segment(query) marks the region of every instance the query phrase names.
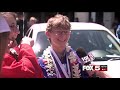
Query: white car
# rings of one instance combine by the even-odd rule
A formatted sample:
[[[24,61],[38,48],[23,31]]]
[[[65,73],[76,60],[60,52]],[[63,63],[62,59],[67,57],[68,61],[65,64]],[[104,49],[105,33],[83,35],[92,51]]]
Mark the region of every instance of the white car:
[[[86,53],[87,53],[91,52],[95,58],[96,59],[92,62],[90,63],[93,63],[97,65],[107,65],[107,69],[109,69],[105,72],[107,73],[114,78],[120,78],[120,45],[119,41],[116,37],[110,30],[103,26],[99,24],[94,23],[80,22],[71,22],[71,36],[69,41],[69,45],[75,50],[79,47],[81,47],[85,49]],[[46,36],[45,37],[46,23],[41,23],[39,24],[35,24],[32,26],[30,28],[26,34],[26,36],[32,37],[35,41],[35,46],[34,44],[33,49],[37,57],[40,57],[42,54],[44,49],[48,47],[49,43]]]

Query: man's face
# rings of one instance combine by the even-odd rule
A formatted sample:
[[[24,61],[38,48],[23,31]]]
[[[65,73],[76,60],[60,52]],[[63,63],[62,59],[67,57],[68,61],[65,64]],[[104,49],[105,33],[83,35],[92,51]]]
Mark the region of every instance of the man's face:
[[[53,45],[59,47],[65,47],[67,42],[68,42],[70,35],[70,30],[53,30],[49,32],[48,31],[49,35],[48,37],[50,38],[52,46]]]

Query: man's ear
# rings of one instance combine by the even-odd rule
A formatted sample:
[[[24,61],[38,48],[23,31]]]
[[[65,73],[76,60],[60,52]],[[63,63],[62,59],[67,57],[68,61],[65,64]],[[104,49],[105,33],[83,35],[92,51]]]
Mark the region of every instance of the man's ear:
[[[46,31],[45,33],[48,38],[50,38],[50,32]]]

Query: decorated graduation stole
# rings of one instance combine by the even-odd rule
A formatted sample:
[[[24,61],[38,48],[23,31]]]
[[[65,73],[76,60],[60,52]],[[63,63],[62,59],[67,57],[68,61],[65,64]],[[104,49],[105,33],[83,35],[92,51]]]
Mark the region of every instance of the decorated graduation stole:
[[[65,66],[61,66],[63,65],[60,61],[58,57],[52,48],[50,46],[45,50],[44,50],[43,54],[42,58],[43,56],[43,63],[44,63],[48,78],[63,78],[61,74],[61,72],[64,74],[65,78],[80,78],[81,74],[80,71],[81,73],[79,66],[79,59],[75,52],[74,52],[70,46],[66,46],[66,61],[67,59],[66,63],[67,62],[66,66],[67,70],[63,67]]]

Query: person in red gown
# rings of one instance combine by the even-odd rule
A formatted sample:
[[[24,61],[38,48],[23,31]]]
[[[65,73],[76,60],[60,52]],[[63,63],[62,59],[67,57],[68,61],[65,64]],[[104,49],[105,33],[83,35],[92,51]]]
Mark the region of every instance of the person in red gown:
[[[10,12],[5,12],[1,14],[5,17],[5,18],[11,30],[9,38],[9,42],[10,41],[8,45],[8,49],[5,55],[4,56],[3,62],[2,64],[1,73],[0,77],[3,78],[43,78],[43,74],[41,68],[42,67],[39,67],[37,60],[36,55],[35,55],[33,50],[32,47],[34,45],[34,41],[30,38],[26,37],[23,38],[20,44],[21,45],[17,45],[16,41],[14,40],[16,39],[18,34],[19,34],[19,31],[17,27],[16,20],[14,13]]]

